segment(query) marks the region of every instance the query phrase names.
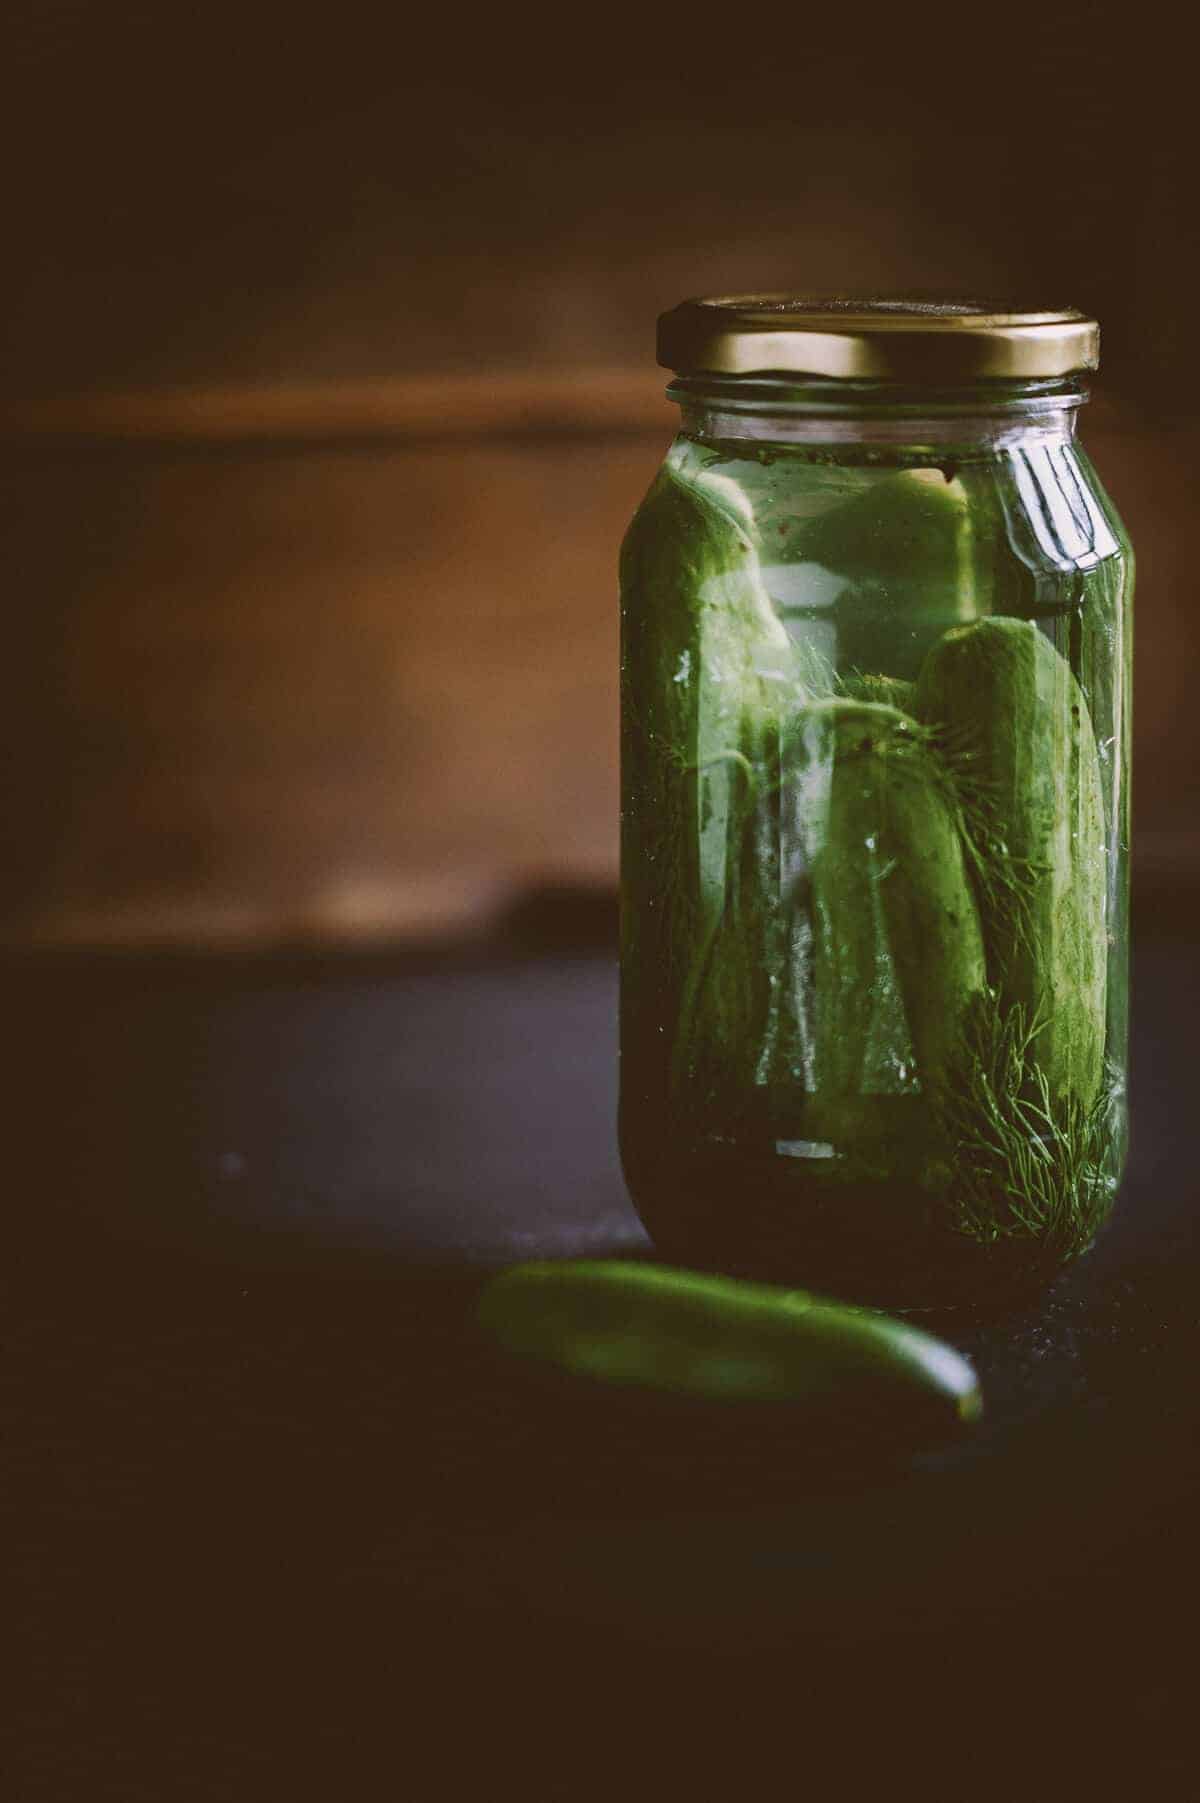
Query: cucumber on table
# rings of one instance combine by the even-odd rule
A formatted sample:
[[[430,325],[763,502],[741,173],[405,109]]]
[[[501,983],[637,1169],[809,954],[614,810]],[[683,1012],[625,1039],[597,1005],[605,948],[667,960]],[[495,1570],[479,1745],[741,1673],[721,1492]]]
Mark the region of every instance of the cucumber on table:
[[[528,1263],[502,1272],[485,1286],[477,1316],[488,1335],[511,1353],[593,1381],[710,1401],[829,1406],[867,1396],[902,1412],[907,1404],[950,1425],[975,1420],[983,1409],[978,1382],[971,1365],[948,1344],[896,1318],[789,1289],[633,1262],[582,1261]]]

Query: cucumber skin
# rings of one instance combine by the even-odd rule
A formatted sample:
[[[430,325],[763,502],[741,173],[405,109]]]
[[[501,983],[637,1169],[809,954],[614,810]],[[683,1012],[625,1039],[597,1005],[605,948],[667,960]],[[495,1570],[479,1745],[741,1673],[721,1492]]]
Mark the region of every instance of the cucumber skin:
[[[795,665],[794,647],[770,606],[748,525],[702,485],[662,469],[625,535],[620,562],[622,605],[622,881],[621,942],[622,1142],[646,1137],[633,1120],[652,1120],[650,1140],[658,1139],[676,1067],[687,1052],[677,1041],[679,1023],[727,909],[741,910],[742,821],[749,811],[754,774],[774,760],[776,701]],[[751,940],[738,930],[746,949],[732,1002],[737,1038],[747,1014],[762,1007],[763,961],[750,962]]]
[[[698,943],[692,965],[682,986],[670,1077],[672,1103],[699,1128],[735,1133],[762,1125],[765,1110],[773,1110],[780,1091],[795,1086],[789,1074],[798,1059],[804,997],[788,994],[787,920],[781,905],[781,858],[778,827],[778,797],[767,788],[773,758],[760,756],[742,780],[741,792],[728,810],[725,890],[721,912],[706,940]],[[755,750],[749,733],[742,743]]]
[[[890,705],[907,714],[912,715],[915,695],[915,682],[882,674],[855,672],[840,679],[838,689],[844,699]]]
[[[983,1412],[978,1380],[968,1361],[944,1342],[891,1316],[791,1289],[658,1266],[599,1260],[539,1261],[510,1268],[488,1282],[478,1303],[477,1320],[490,1337],[514,1355],[548,1364],[571,1375],[717,1402],[827,1404],[865,1390],[875,1397],[932,1405],[949,1420],[972,1422]]]
[[[826,1113],[833,1139],[850,1098],[861,1097],[848,1116],[869,1115],[872,1093],[914,1087],[913,1076],[926,1094],[947,1080],[967,1011],[986,984],[982,932],[965,866],[956,813],[935,755],[921,743],[913,720],[881,703],[834,701],[813,704],[795,716],[788,739],[800,748],[801,791],[811,796],[816,772],[828,798],[807,824],[814,946],[814,1034],[818,1071],[812,1125],[818,1136]],[[916,1072],[888,1070],[908,1057]]]
[[[832,612],[838,629],[840,665],[867,667],[879,644],[888,643],[897,678],[915,678],[924,654],[949,622],[969,621],[987,612],[991,604],[987,560],[978,556],[975,519],[980,498],[940,470],[925,468],[884,474],[845,501],[806,521],[794,536],[794,553],[844,578],[845,586]],[[894,630],[898,618],[905,622],[902,634]],[[868,699],[892,699],[877,693]]]
[[[917,711],[922,720],[947,732],[948,742],[969,751],[972,772],[993,808],[995,827],[1026,876],[1028,899],[1011,907],[979,895],[990,971],[1002,1009],[1021,1005],[1030,1021],[1042,1022],[1033,1053],[1055,1096],[1073,1095],[1085,1108],[1095,1102],[1103,1077],[1106,1028],[1107,931],[1106,912],[1107,850],[1099,764],[1087,703],[1069,667],[1034,622],[999,616],[950,630],[928,655],[918,678]]]
[[[894,1101],[905,1094],[917,1102],[945,1081],[971,1001],[985,988],[985,960],[976,904],[967,878],[956,816],[943,772],[910,718],[885,704],[827,699],[795,710],[782,733],[780,782],[732,818],[741,848],[731,844],[724,912],[685,996],[672,1090],[679,1104],[731,1131],[769,1112],[774,1123],[836,1144],[885,1138],[895,1130]]]

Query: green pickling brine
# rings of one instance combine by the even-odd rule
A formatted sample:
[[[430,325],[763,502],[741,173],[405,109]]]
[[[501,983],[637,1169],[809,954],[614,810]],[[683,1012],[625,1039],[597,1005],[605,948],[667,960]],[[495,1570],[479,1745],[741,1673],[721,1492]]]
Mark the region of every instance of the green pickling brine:
[[[660,1251],[676,1262],[911,1306],[968,1300],[1040,1283],[1091,1245],[1115,1199],[1125,1148],[1132,551],[1074,430],[1097,354],[1096,322],[1071,311],[1024,312],[971,303],[813,301],[773,295],[687,303],[660,320],[660,351],[683,424],[622,546],[622,814],[621,1153],[630,1191]]]

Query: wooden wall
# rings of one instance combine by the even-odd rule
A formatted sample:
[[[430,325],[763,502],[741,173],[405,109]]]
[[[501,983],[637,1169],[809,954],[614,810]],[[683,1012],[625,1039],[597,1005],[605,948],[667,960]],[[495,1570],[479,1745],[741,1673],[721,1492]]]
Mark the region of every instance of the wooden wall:
[[[16,780],[9,794],[6,932],[10,940],[199,943],[385,937],[482,925],[537,883],[613,884],[616,873],[616,554],[625,523],[652,476],[671,426],[656,376],[614,375],[543,386],[540,403],[511,383],[477,410],[475,385],[445,384],[440,436],[412,403],[417,433],[270,442],[243,427],[176,443],[39,441],[11,460],[6,536],[13,601],[4,711]],[[1137,809],[1146,858],[1191,858],[1196,730],[1190,698],[1200,677],[1188,551],[1194,433],[1147,428],[1102,409],[1089,442],[1139,542]],[[403,422],[402,393],[392,389],[393,420]]]
[[[12,0],[0,134],[6,257],[0,363],[6,652],[0,682],[5,763],[0,925],[9,941],[198,942],[404,934],[485,920],[520,886],[549,877],[609,884],[615,870],[616,550],[672,429],[651,354],[654,314],[686,294],[743,288],[995,290],[1078,300],[1104,319],[1108,410],[1091,435],[1140,552],[1137,798],[1145,855],[1174,860],[1190,842],[1197,653],[1188,570],[1197,384],[1187,67],[1149,27],[1106,31],[1101,12],[1074,0],[1038,15],[914,16],[911,9],[759,12],[716,38],[697,16],[615,4],[571,22],[549,6],[445,17],[356,0],[311,15],[279,0],[213,0],[204,9],[154,8],[139,0]]]

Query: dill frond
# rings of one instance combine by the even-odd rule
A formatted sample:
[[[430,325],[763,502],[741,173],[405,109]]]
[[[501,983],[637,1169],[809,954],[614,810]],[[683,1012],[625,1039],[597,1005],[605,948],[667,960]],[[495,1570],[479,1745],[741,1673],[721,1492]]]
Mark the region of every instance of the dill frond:
[[[1098,1097],[1088,1106],[1074,1095],[1054,1096],[1035,1049],[1046,1020],[1031,1019],[1020,1005],[1001,1011],[993,994],[977,998],[965,1029],[959,1081],[934,1098],[935,1119],[953,1172],[947,1202],[956,1230],[983,1245],[1029,1239],[1060,1260],[1072,1259],[1087,1248],[1112,1206],[1117,1177],[1111,1167],[1112,1117],[1120,1098],[1120,1075],[1110,1066]]]

